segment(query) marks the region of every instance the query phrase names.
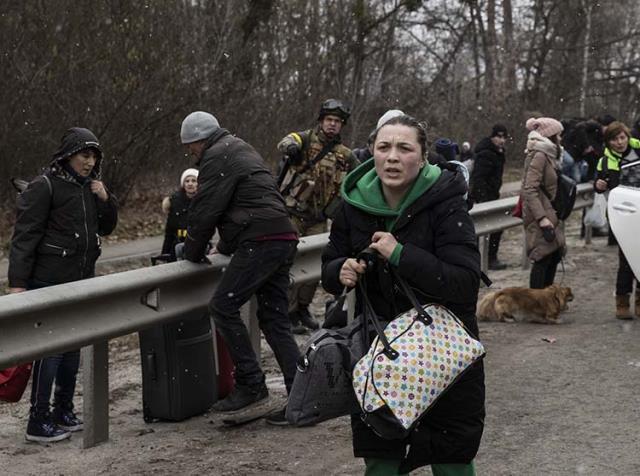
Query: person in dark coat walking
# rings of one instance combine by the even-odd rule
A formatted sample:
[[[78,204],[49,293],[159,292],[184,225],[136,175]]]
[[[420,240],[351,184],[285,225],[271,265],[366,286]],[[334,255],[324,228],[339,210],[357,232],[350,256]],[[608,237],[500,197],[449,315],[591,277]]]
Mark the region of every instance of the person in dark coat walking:
[[[359,279],[365,279],[369,298],[380,319],[388,320],[413,307],[394,282],[390,268],[408,281],[421,303],[437,302],[446,306],[456,314],[475,337],[479,335],[475,312],[480,276],[480,259],[473,223],[468,213],[464,197],[467,187],[461,172],[444,170],[427,162],[426,130],[409,115],[392,118],[377,131],[374,146],[374,160],[361,165],[347,176],[341,189],[344,202],[332,225],[329,242],[322,255],[322,284],[329,293],[340,294],[345,287],[354,288]],[[484,426],[484,375],[482,361],[471,367],[438,401],[405,440],[386,440],[378,436],[356,415],[352,416],[354,456],[365,458],[366,475],[392,475],[403,474],[421,466],[430,465],[434,475],[475,475],[473,461],[479,446]],[[370,246],[381,256],[378,266],[368,272],[365,264],[353,258]],[[361,296],[357,295],[356,306],[361,309]]]
[[[208,262],[205,255],[209,241],[217,228],[220,238],[214,251],[232,256],[209,304],[214,321],[228,348],[235,366],[235,387],[227,397],[215,403],[212,409],[225,413],[246,409],[256,415],[271,406],[264,373],[252,346],[248,331],[240,316],[240,308],[255,294],[258,306],[257,315],[260,327],[282,371],[287,392],[291,387],[296,371],[296,363],[300,353],[291,331],[291,322],[287,314],[288,304],[289,271],[295,256],[298,237],[282,197],[278,191],[275,179],[259,154],[252,146],[223,129],[213,115],[198,110],[188,115],[182,123],[181,140],[199,165],[198,190],[189,208],[187,234],[184,244],[184,255],[187,260],[198,263]],[[274,424],[286,425],[284,407],[267,420]]]
[[[183,243],[186,237],[188,213],[189,206],[197,191],[197,184],[198,170],[193,168],[188,168],[182,173],[180,183],[180,189],[175,192],[169,197],[165,197],[162,203],[163,210],[167,215],[167,219],[165,227],[165,236],[162,247],[162,255],[167,256],[170,262],[176,261],[175,245],[179,243]]]
[[[117,208],[115,199],[100,179],[103,154],[98,139],[90,130],[76,127],[65,132],[60,145],[43,174],[35,178],[17,198],[17,218],[11,243],[8,274],[10,294],[93,277],[95,273],[95,263],[101,252],[101,237],[112,232],[117,222]],[[80,350],[76,349],[44,358],[34,362],[30,414],[25,438],[29,441],[54,442],[69,438],[70,432],[82,430],[83,424],[74,413],[73,398],[79,365]],[[50,398],[54,379],[56,385],[54,394],[53,413],[50,412]]]
[[[471,204],[485,202],[499,199],[505,160],[505,154],[504,147],[509,134],[506,127],[500,124],[495,124],[492,129],[491,135],[481,140],[475,148],[475,159],[470,181],[470,192],[469,197]],[[498,260],[498,252],[502,231],[491,233],[489,241],[489,269],[496,270],[506,269],[506,265]]]

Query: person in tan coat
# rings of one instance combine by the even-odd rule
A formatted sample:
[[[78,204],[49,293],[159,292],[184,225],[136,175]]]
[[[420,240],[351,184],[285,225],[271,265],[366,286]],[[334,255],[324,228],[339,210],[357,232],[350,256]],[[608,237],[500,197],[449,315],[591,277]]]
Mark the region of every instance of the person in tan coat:
[[[541,289],[553,284],[558,264],[565,252],[565,239],[561,223],[552,204],[557,188],[557,174],[559,170],[562,151],[560,144],[563,125],[552,117],[530,118],[525,124],[529,132],[527,143],[524,174],[522,184],[523,208],[523,220],[525,228],[527,254],[532,263],[530,278],[530,288]]]

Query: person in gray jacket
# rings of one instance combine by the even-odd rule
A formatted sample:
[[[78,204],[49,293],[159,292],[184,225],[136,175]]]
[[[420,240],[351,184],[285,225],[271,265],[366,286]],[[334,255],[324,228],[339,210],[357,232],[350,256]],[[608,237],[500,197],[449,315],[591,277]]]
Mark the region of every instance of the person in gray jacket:
[[[75,127],[67,131],[44,173],[33,180],[17,198],[17,217],[10,249],[8,277],[10,294],[93,277],[95,273],[95,263],[101,252],[101,237],[112,232],[117,222],[117,208],[115,199],[100,179],[103,156],[102,148],[96,136],[88,129]],[[82,424],[73,411],[73,398],[79,363],[79,349],[42,358],[34,363],[30,413],[26,436],[27,441],[52,442],[69,438],[70,432],[82,430]],[[52,414],[50,411],[50,397],[54,379],[56,384]]]

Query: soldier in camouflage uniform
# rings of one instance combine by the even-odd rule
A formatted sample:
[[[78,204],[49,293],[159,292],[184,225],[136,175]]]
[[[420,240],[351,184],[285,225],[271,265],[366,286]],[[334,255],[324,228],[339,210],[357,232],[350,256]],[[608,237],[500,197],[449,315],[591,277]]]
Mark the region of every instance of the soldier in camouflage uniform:
[[[318,116],[318,124],[314,129],[290,133],[281,140],[277,147],[284,156],[284,160],[279,182],[280,189],[300,236],[319,234],[327,231],[327,220],[331,218],[340,202],[340,186],[343,179],[358,163],[351,150],[341,143],[340,132],[350,114],[349,110],[340,100],[330,99],[323,103]],[[319,326],[310,314],[308,309],[318,283],[314,282],[303,285],[292,291],[290,302],[290,315],[295,333],[305,333],[305,327],[316,330]]]

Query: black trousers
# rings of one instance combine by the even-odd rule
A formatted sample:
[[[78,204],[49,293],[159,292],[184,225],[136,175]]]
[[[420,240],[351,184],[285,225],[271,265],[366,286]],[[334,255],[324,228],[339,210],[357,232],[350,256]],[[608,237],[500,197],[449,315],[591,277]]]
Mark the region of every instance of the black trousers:
[[[490,262],[497,260],[497,256],[499,248],[501,238],[503,231],[493,233],[489,235],[489,248],[488,257]]]
[[[632,292],[634,279],[638,285],[638,283],[632,270],[628,262],[621,249],[619,247],[619,263],[616,282],[616,295],[628,295]],[[640,290],[640,288],[637,284],[637,289]]]
[[[296,365],[300,352],[291,332],[291,323],[288,317],[288,303],[287,292],[289,285],[289,272],[295,256],[297,241],[248,241],[240,244],[232,257],[209,305],[218,330],[224,339],[236,368],[235,373],[236,385],[255,388],[265,382],[265,377],[251,343],[248,331],[240,316],[240,307],[244,304],[255,294],[257,299],[257,316],[260,328],[273,352],[283,374],[287,392],[291,387],[296,371]]]
[[[32,379],[31,404],[31,413],[38,417],[43,417],[49,413],[52,388],[55,380],[54,407],[64,409],[72,410],[75,389],[80,357],[80,349],[49,356],[34,362]],[[36,289],[46,287],[52,284],[36,281],[30,281],[28,289]]]
[[[76,379],[79,367],[80,349],[50,356],[35,362],[33,368],[31,400],[31,414],[42,417],[50,412],[50,399],[53,383],[55,379],[54,408],[73,410],[73,396],[75,391]]]
[[[546,256],[540,260],[532,264],[530,276],[530,288],[535,289],[542,289],[553,284],[558,264],[561,260],[562,254],[560,248],[549,255]]]

